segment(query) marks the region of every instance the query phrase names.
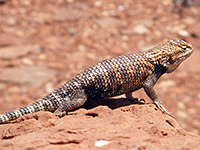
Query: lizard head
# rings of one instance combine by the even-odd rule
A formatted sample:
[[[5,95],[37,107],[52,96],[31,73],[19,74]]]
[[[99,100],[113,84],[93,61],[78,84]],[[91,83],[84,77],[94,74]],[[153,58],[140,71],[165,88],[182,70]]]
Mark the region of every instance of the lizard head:
[[[146,55],[150,60],[151,61],[156,64],[159,64],[166,68],[166,72],[169,73],[173,72],[180,64],[192,54],[193,50],[192,45],[180,39],[176,38],[163,43],[162,43],[156,47],[146,52]]]

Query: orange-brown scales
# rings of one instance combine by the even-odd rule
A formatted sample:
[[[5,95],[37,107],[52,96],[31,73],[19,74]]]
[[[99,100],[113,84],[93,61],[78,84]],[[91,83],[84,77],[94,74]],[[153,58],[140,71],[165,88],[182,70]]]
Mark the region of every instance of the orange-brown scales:
[[[69,111],[73,110],[79,107],[84,104],[87,99],[91,99],[94,100],[102,98],[106,98],[115,96],[125,94],[128,99],[137,100],[132,97],[132,92],[133,92],[143,87],[146,93],[152,100],[157,107],[163,112],[171,115],[162,105],[159,100],[155,92],[153,87],[162,74],[169,73],[175,70],[180,64],[182,62],[192,54],[193,50],[192,46],[184,41],[179,39],[173,39],[162,43],[156,47],[148,51],[134,54],[129,54],[116,57],[105,60],[98,63],[88,68],[73,78],[68,82],[56,90],[49,94],[45,97],[39,100],[32,104],[19,109],[14,110],[10,112],[0,115],[0,124],[17,118],[21,116],[43,110],[50,111],[54,112],[56,115],[61,116]]]

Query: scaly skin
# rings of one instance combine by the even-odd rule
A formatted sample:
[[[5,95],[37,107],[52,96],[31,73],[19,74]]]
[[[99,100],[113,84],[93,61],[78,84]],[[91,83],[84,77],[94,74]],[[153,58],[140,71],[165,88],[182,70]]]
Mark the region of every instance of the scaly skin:
[[[105,60],[98,63],[88,68],[80,73],[71,80],[56,90],[49,94],[45,97],[28,106],[8,112],[4,114],[0,115],[0,123],[4,123],[15,119],[21,116],[39,111],[50,111],[54,112],[58,116],[62,116],[68,112],[77,108],[83,105],[87,99],[97,100],[96,99],[112,97],[117,95],[126,94],[126,97],[130,99],[135,100],[132,96],[132,92],[144,87],[145,92],[152,100],[157,107],[163,112],[172,115],[162,105],[157,96],[153,88],[158,79],[165,73],[170,73],[174,71],[182,62],[192,54],[193,50],[192,46],[184,41],[179,39],[173,39],[166,42],[161,43],[156,47],[148,51],[134,54],[129,54],[116,57]]]

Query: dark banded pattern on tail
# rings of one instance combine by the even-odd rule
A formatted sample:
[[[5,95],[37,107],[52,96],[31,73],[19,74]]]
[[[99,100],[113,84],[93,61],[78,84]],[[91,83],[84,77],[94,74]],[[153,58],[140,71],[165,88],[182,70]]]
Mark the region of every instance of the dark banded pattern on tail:
[[[43,103],[42,101],[38,101],[30,105],[26,106],[22,108],[17,109],[0,115],[0,123],[1,123],[13,120],[18,118],[26,114],[30,114],[35,112],[45,110],[44,105],[43,107]]]
[[[56,97],[52,95],[52,93],[50,94],[43,99],[39,100],[34,103],[33,103],[30,105],[17,109],[14,110],[0,115],[0,124],[6,122],[17,119],[18,118],[27,114],[31,114],[36,112],[39,111],[53,111],[58,108],[62,101],[61,101],[57,98],[56,100]],[[51,99],[47,99],[48,96],[49,98],[51,94]]]

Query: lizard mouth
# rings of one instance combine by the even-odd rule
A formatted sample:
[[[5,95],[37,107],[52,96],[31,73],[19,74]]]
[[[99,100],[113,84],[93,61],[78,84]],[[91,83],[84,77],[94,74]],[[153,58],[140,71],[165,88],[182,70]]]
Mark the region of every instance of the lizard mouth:
[[[177,58],[179,61],[180,59],[180,63],[181,62],[188,58],[193,52],[193,48],[191,47],[192,48],[187,48],[185,53],[183,54],[185,55],[181,55],[181,53]]]
[[[189,57],[193,52],[193,48],[191,44],[182,44],[181,46],[180,44],[181,52],[183,55],[183,56],[180,55],[180,57],[186,58],[185,59]]]

